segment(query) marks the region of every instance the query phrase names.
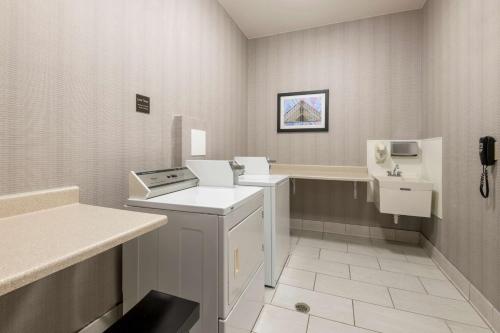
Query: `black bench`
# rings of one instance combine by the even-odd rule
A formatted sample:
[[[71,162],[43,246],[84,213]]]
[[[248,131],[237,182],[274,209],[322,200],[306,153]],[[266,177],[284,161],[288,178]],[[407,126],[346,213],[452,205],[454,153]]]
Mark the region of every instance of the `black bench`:
[[[181,333],[188,332],[196,323],[199,319],[200,309],[199,303],[166,294],[152,290],[145,297],[120,319],[105,331],[105,333]]]

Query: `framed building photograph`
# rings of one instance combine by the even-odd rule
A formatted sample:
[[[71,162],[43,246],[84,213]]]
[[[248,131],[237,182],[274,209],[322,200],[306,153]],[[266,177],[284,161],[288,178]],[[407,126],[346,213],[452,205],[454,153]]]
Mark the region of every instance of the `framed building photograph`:
[[[277,100],[277,133],[296,132],[313,132],[328,131],[329,101],[329,90],[319,90],[315,91],[294,92],[286,93],[279,93]]]

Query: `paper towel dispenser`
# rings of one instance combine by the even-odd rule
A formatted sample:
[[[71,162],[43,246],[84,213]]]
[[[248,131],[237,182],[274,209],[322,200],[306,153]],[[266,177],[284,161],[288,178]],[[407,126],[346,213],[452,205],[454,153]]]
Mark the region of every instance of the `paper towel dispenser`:
[[[391,156],[402,157],[412,157],[418,156],[418,143],[414,141],[392,141],[391,144]]]

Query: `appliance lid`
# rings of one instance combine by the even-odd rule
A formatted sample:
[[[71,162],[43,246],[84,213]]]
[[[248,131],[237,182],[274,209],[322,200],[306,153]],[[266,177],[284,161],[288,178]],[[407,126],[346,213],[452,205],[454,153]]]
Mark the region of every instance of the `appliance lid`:
[[[128,206],[169,210],[218,215],[226,215],[244,204],[246,200],[263,194],[263,189],[256,187],[238,186],[230,187],[197,186],[182,190],[147,199],[136,199],[132,198],[127,201]]]

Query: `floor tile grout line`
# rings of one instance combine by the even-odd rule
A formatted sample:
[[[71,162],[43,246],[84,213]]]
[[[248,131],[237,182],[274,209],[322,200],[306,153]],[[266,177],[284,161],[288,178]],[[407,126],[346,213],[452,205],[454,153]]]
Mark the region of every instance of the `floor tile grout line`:
[[[378,256],[376,256],[377,263],[379,267],[379,270],[382,270],[381,263],[380,265],[380,260]]]
[[[425,286],[422,280],[421,281],[421,277],[417,276],[417,279],[423,288],[425,290],[426,294],[431,295]]]
[[[352,324],[329,318],[325,317],[315,314],[306,314],[309,316],[314,316],[314,317],[330,321],[332,321],[355,327]],[[268,304],[271,306],[285,310],[290,311],[294,313],[302,315],[307,315],[303,313],[301,313],[293,309],[288,308],[280,305],[274,304]],[[375,304],[367,303],[373,305]]]
[[[302,234],[302,232],[308,232],[320,234],[322,235],[322,238],[324,238],[324,235],[335,235],[340,237],[340,238],[344,237],[349,238],[356,238],[362,240],[366,240],[371,242],[374,241],[385,241],[389,244],[398,245],[408,247],[417,247],[415,248],[421,247],[417,241],[417,243],[413,242],[408,242],[388,239],[386,238],[373,238],[369,236],[363,235],[358,235],[346,233],[338,233],[332,232],[311,230],[305,229],[290,229],[295,230]],[[419,233],[418,231],[408,230],[414,232]]]
[[[494,332],[492,328],[488,326],[487,328],[471,324],[460,322],[453,320],[446,319],[445,321],[449,327],[449,324],[453,323],[464,326],[468,326],[476,328],[488,329],[490,332],[488,333],[494,333]]]
[[[426,277],[419,275],[396,271],[392,270],[392,271],[384,269],[382,269],[382,265],[380,264],[380,260],[391,260],[393,261],[407,263],[415,265],[422,266],[427,268],[435,266],[433,266],[420,264],[418,263],[406,262],[398,260],[389,259],[376,256],[369,256],[377,259],[378,264],[380,268],[379,270],[385,272],[400,274],[414,277],[419,278],[424,278],[432,280],[443,281],[445,280],[441,279],[438,279],[434,277]],[[363,268],[372,269],[376,270],[375,269],[374,267],[363,266],[350,263],[345,263],[337,261],[325,259],[318,259],[316,260],[331,262],[344,265],[350,265]],[[320,248],[320,250],[331,251],[328,249],[324,249]],[[306,258],[306,256],[300,256],[294,255],[302,258]],[[345,252],[337,251],[338,252],[344,253]],[[447,276],[445,276],[448,280],[449,280]]]
[[[376,306],[378,306],[390,309],[394,309],[395,308],[389,306],[371,302],[364,300],[355,299],[347,297],[321,291],[308,289],[307,288],[291,285],[284,283],[280,283],[280,285],[283,285],[299,289],[306,291],[313,292],[322,295],[326,296],[330,296],[338,298],[341,298],[345,300],[355,301],[359,301],[368,304]],[[273,301],[276,294],[276,292],[273,296]],[[268,304],[279,306],[273,303]],[[342,278],[346,281],[347,279]],[[288,309],[290,308],[285,308]]]
[[[322,247],[318,247],[309,245],[305,245],[297,244],[297,246],[303,247],[316,249],[320,250],[335,251],[345,253],[350,253],[346,251],[342,251],[338,249],[331,249]]]
[[[426,278],[441,281],[447,281],[444,279],[440,279],[433,277],[419,275],[407,273],[408,272],[403,272],[395,270],[391,270],[383,269],[382,267],[381,271],[393,273],[402,274],[411,276],[418,277]]]
[[[449,330],[449,323],[455,323],[460,325],[471,326],[469,327],[488,329],[492,332],[489,326],[485,327],[472,324],[448,319],[419,313],[406,310],[387,307],[380,305],[358,300],[352,299],[348,299],[352,301],[353,315],[353,319],[354,325],[343,322],[329,318],[324,317],[314,314],[308,314],[309,318],[314,317],[329,321],[335,322],[343,324],[350,326],[362,328],[370,331],[379,332],[368,328],[357,326],[355,325],[354,314],[354,302],[358,302],[370,305],[377,306],[385,308],[412,314],[425,317],[430,318],[436,319],[444,322]],[[273,304],[268,304],[270,305],[282,309],[290,311],[295,313],[296,311],[286,307],[279,305]],[[308,290],[307,288],[303,290]]]
[[[394,301],[391,293],[390,288],[387,287],[387,291],[391,300],[392,305],[394,309],[396,309]]]
[[[462,293],[461,289],[457,286],[448,274],[447,274],[445,270],[435,259],[430,256],[431,259],[435,264],[437,268],[443,275],[446,279],[446,281],[450,282],[459,292],[464,298],[465,302],[469,304],[469,305],[481,319],[486,326],[487,328],[491,330],[491,326],[490,324],[482,314],[472,303],[468,297]],[[474,326],[475,325],[467,324],[468,325]],[[425,251],[426,250],[423,246],[422,249],[423,247]],[[482,326],[477,326],[480,327]]]
[[[279,305],[273,304],[268,304],[269,306],[277,308],[283,310],[289,311],[295,314],[304,315],[310,316],[308,314],[304,314],[292,309],[284,307]],[[261,313],[262,315],[263,310],[262,308],[260,315],[259,313],[259,320],[260,318]],[[326,318],[319,317],[319,318],[326,319]],[[255,323],[254,327],[254,329],[256,325]]]
[[[413,293],[420,295],[427,295],[426,294],[413,291],[406,290],[404,289],[385,286],[382,286],[388,290],[393,306],[392,308],[384,305],[373,303],[361,300],[355,300],[364,303],[391,309],[415,314],[434,318],[442,320],[449,320],[441,317],[431,316],[416,312],[414,312],[402,309],[396,308],[394,301],[390,292],[390,289],[394,289],[408,292]],[[333,294],[327,293],[321,291],[313,290],[315,292],[326,295],[348,299],[354,301],[355,299],[350,298]],[[332,275],[315,272],[317,277],[318,274],[322,274],[327,276],[331,276],[337,278],[341,278],[347,280],[343,277],[334,276]],[[439,298],[453,301],[453,299],[445,298],[437,296],[431,295],[427,296],[431,296]],[[352,280],[353,281],[359,282],[371,285],[380,286],[375,284],[367,283],[362,281]],[[464,324],[477,327],[483,327],[481,326],[476,326],[472,324],[463,322],[457,322]],[[290,286],[297,288],[310,291],[312,291],[308,289],[294,286]],[[467,303],[477,312],[473,306],[469,302],[465,302]],[[399,273],[399,274],[408,275],[408,274]]]
[[[276,295],[277,290],[279,286],[279,281],[276,285],[276,288],[275,286],[274,291],[269,304],[273,304],[272,303]]]
[[[469,300],[464,296],[465,302],[469,304],[469,306],[471,306],[474,311],[481,319],[486,325],[487,328],[493,331],[493,327],[490,323],[483,315],[477,307]],[[467,324],[468,325],[474,326],[475,325]],[[460,291],[458,288],[456,289]],[[450,281],[451,283],[451,280]]]
[[[451,333],[454,333],[448,322],[449,321],[445,321],[445,324],[448,329]]]
[[[287,266],[287,268],[304,272],[315,273],[317,279],[317,275],[324,275],[330,277],[342,279],[378,287],[390,288],[403,291],[410,292],[421,295],[427,295],[441,298],[449,300],[453,300],[460,301],[455,299],[428,294],[427,293],[393,286],[389,286],[380,284],[373,283],[362,280],[357,279],[353,279],[351,275],[349,279],[343,276],[334,275],[326,273],[307,270],[290,266]],[[418,276],[411,275],[403,273],[394,272],[388,271],[381,271],[384,272],[398,274],[410,277],[418,278]],[[299,288],[308,290],[310,289],[295,286],[290,284],[280,282],[280,283]],[[375,271],[379,271],[374,269],[365,267],[361,267],[365,269],[371,269]],[[433,279],[440,282],[444,280],[439,280]],[[352,265],[359,268],[361,266]],[[350,271],[350,266],[349,269]],[[341,297],[343,296],[338,296]]]
[[[355,255],[367,257],[371,258],[375,258],[377,256],[367,254],[359,253],[348,251],[347,252],[343,251],[342,251],[331,249],[321,248],[324,250],[330,252],[339,252],[339,253]]]
[[[339,265],[344,265],[346,266],[350,264],[340,263],[341,262],[326,261],[327,263],[331,263]],[[300,257],[298,258],[312,259],[314,258]],[[364,268],[368,268],[369,267],[357,266],[358,267]],[[325,260],[321,260],[323,262],[325,262]],[[315,260],[319,260],[320,259],[313,259]],[[294,268],[294,267],[287,265],[288,266]],[[299,269],[301,268],[297,268],[295,269]],[[304,270],[306,269],[301,269]],[[355,264],[354,266],[356,266]]]
[[[432,296],[448,300],[463,301],[450,298],[433,295],[422,292],[397,287],[378,284],[373,283],[355,279],[347,279],[344,277],[336,276],[319,272],[316,272],[316,274],[323,275],[330,277],[337,278],[345,280],[349,280],[355,282],[372,286],[377,287],[382,287],[388,289],[392,289],[397,290],[414,293],[420,295],[425,295]],[[402,274],[408,276],[415,277],[417,276],[406,275],[408,274]],[[440,281],[442,280],[438,280],[436,281]]]
[[[285,282],[280,282],[279,284],[297,288],[311,291],[320,292],[318,291],[317,291],[313,289],[311,289],[304,287],[299,286],[290,284]],[[314,288],[314,286],[312,287]],[[273,296],[274,298],[274,295]]]
[[[310,318],[311,316],[309,313],[307,319],[306,331],[303,333],[308,333],[309,329]]]
[[[419,249],[423,250],[427,256],[435,265],[431,265],[414,262],[400,260],[389,258],[385,258],[378,255],[374,256],[369,255],[360,253],[350,253],[365,256],[376,257],[380,267],[380,260],[388,260],[407,263],[424,267],[428,268],[430,267],[434,267],[441,271],[446,279],[451,282],[454,287],[456,287],[439,265],[435,260],[426,254],[425,249],[420,245],[416,245],[414,246],[410,243],[393,244],[389,242],[388,244],[395,246],[401,246],[404,256],[408,255],[406,248]],[[442,279],[438,279],[434,277],[424,277],[420,275],[405,273],[407,272],[402,272],[392,271],[380,269],[382,271],[393,273],[406,275],[416,277],[422,284],[421,278],[425,278],[438,281],[446,281]],[[337,261],[332,260],[328,260],[318,259],[320,260],[355,266],[370,269],[375,269],[372,267],[356,265],[349,263],[348,264]],[[320,251],[329,251],[343,253],[347,252],[331,249],[323,248],[319,248]],[[358,237],[358,238],[370,240],[373,244],[373,241],[383,241],[385,240],[372,239],[364,237]],[[331,234],[333,233],[317,232],[322,234],[322,240],[325,234]],[[395,288],[396,289],[406,290],[407,289]],[[351,244],[347,240],[347,245]],[[423,286],[425,291],[428,293],[425,287]],[[451,299],[451,298],[442,297],[442,298]],[[413,290],[409,290],[409,291],[417,292]],[[457,289],[460,293],[460,289]],[[341,234],[340,234],[342,236],[346,236]],[[441,296],[433,295],[439,297]]]
[[[472,324],[464,322],[461,322],[455,321],[440,317],[414,312],[408,310],[396,308],[392,309],[393,308],[385,307],[380,305],[369,303],[365,301],[356,300],[354,301],[370,305],[382,307],[387,309],[391,309],[397,311],[399,311],[425,317],[430,318],[436,319],[444,322],[449,321],[455,322],[455,323],[478,328],[485,328],[490,329],[490,327],[488,326],[479,326]]]
[[[446,272],[445,270],[434,258],[430,257],[433,262],[434,262],[436,266],[441,272],[445,277],[447,281],[451,283],[459,292],[468,303],[472,305],[472,304],[468,296],[463,293],[461,289]],[[479,311],[477,310],[475,311],[479,313]],[[480,313],[481,317],[483,316]],[[474,305],[473,308],[475,309]]]
[[[264,308],[266,304],[266,302],[262,307],[257,318],[254,323],[252,327],[251,332],[255,332],[255,327],[256,329],[257,324],[259,321],[264,310]]]
[[[352,312],[353,318],[353,326],[356,326],[356,320],[354,308],[354,301],[355,300],[351,299]]]
[[[378,263],[379,268],[374,267],[372,266],[356,264],[343,262],[333,260],[329,259],[314,258],[314,257],[305,256],[294,254],[290,255],[296,257],[313,259],[325,262],[335,263],[337,264],[350,265],[363,268],[367,268],[377,270],[381,270],[380,268],[380,264]],[[410,274],[405,274],[408,275],[412,275]],[[376,257],[372,257],[370,258],[374,258]],[[400,273],[403,274],[405,273]]]
[[[418,275],[400,271],[383,269],[382,268],[377,271],[379,271],[393,273],[406,275],[414,277],[419,277],[440,281],[444,281],[449,280],[447,276],[443,276],[447,279],[446,280],[433,277]],[[315,260],[343,265],[350,265],[361,268],[378,270],[372,267],[344,263],[336,261],[320,259],[313,259]],[[402,263],[406,263],[423,266],[429,267],[433,267],[433,266],[417,264],[415,263],[406,262],[395,260],[391,260],[393,261],[401,262]],[[305,256],[300,256],[295,255],[296,257],[305,258],[309,258]],[[379,259],[390,260],[392,259],[381,258]],[[379,266],[381,267],[380,260],[379,262]],[[298,269],[300,268],[295,268]]]
[[[390,287],[386,287],[397,291],[401,291],[409,293],[416,294],[420,296],[427,296],[433,298],[439,299],[451,302],[463,303],[467,303],[468,304],[473,308],[474,308],[472,304],[466,300],[460,299],[451,298],[438,295],[436,295],[428,293],[423,293],[410,290],[400,289],[402,288]],[[440,281],[442,280],[437,280]],[[424,289],[425,291],[425,286]]]
[[[459,322],[440,317],[437,317],[416,312],[400,309],[396,309],[389,289],[400,290],[422,295],[428,295],[439,298],[457,301],[460,301],[455,299],[430,294],[423,284],[422,279],[425,278],[420,275],[409,274],[405,272],[401,272],[387,271],[381,269],[381,271],[397,274],[405,275],[409,276],[416,277],[419,282],[419,284],[423,289],[425,293],[399,288],[384,286],[389,292],[390,297],[393,304],[393,310],[405,312],[414,314],[420,316],[434,318],[441,321],[444,321],[450,330],[448,323],[453,322],[468,326],[489,329],[488,325],[484,326],[479,326],[472,324],[464,322]],[[452,285],[456,288],[456,286],[445,273],[441,267],[431,258],[430,258],[435,264],[439,271],[443,273],[446,279],[445,280],[432,277],[429,277],[429,279],[439,281],[451,281]],[[375,256],[380,267],[380,259],[385,259],[409,263],[424,267],[425,266],[429,267],[433,267],[433,265],[429,265],[408,261],[399,260],[379,257],[380,256]],[[327,276],[331,276],[337,278],[341,278],[345,279],[345,277],[338,276],[316,272],[311,272],[315,274],[314,289],[317,287],[315,287],[318,274],[323,274]],[[320,256],[323,250],[328,251],[335,251],[343,253],[347,253],[342,251],[327,249],[320,247],[319,252]],[[352,281],[351,270],[351,264],[347,264],[349,271],[349,279]],[[373,285],[379,285],[364,281],[359,281],[363,283]],[[464,301],[475,310],[471,303],[468,300]],[[368,302],[360,300],[356,300],[359,302],[368,304],[372,304]],[[373,268],[361,266],[366,269],[371,269],[376,270]],[[331,294],[329,294],[337,297],[346,298],[341,296]],[[373,304],[375,306],[383,307],[382,305],[378,304]],[[354,307],[354,300],[350,299],[353,305]],[[316,290],[313,290],[314,292],[323,293]],[[333,319],[325,318],[325,320],[331,320]],[[349,243],[347,243],[347,247],[349,247]],[[309,290],[309,289],[302,288],[302,289]],[[344,264],[343,262],[338,264]],[[405,257],[407,255],[405,252]],[[358,280],[352,280],[354,281],[358,281]],[[283,308],[286,309],[290,310],[287,308]],[[273,299],[274,301],[274,294]]]
[[[353,242],[342,240],[347,246],[347,251],[342,251],[338,249],[333,249],[322,247],[316,247],[308,245],[300,245],[300,246],[313,248],[317,248],[321,250],[334,251],[359,255],[374,257],[379,257],[382,259],[387,259],[395,261],[399,261],[407,263],[411,263],[419,265],[430,266],[436,266],[434,265],[425,264],[414,262],[408,261],[407,254],[404,248],[400,249],[401,253],[394,253],[394,255],[401,255],[404,257],[404,261],[394,257],[388,257],[384,258],[378,254],[370,254],[355,252],[349,250],[349,246]],[[372,244],[365,244],[372,249],[374,247],[375,252],[377,248]],[[422,247],[416,246],[414,247],[425,251]],[[394,244],[393,246],[397,247],[399,244]],[[328,241],[328,239],[324,239],[320,239],[323,240]],[[428,255],[427,258],[432,259]],[[364,244],[357,244],[360,245],[366,245]],[[403,246],[408,246],[406,245],[400,245]]]
[[[342,251],[341,249],[337,249],[327,248],[323,246],[315,246],[308,244],[298,244],[297,246],[313,248],[320,249],[335,251],[346,253],[347,251],[346,249],[344,252],[343,248],[344,248],[342,245]],[[332,242],[331,244],[336,244],[340,246],[341,246],[340,243],[336,243]],[[328,240],[322,240],[320,241],[324,241],[328,242]]]
[[[343,322],[341,322],[337,320],[329,319],[312,314],[311,313],[310,317],[318,318],[324,320],[340,324],[342,324],[353,327],[360,328],[366,330],[370,332],[379,333],[383,333],[383,332],[370,329],[359,326],[347,324]]]
[[[372,303],[365,301],[353,299],[336,295],[329,294],[318,291],[313,291],[324,295],[328,295],[352,301],[353,307],[354,310],[354,301],[374,306],[377,306],[382,308],[391,309],[395,311],[399,311],[429,318],[433,318],[442,321],[446,322],[447,321],[456,322],[456,323],[470,326],[480,328],[484,328],[491,329],[486,323],[487,326],[478,326],[473,324],[451,320],[445,318],[424,314],[403,309],[396,308],[392,299],[392,296],[389,291],[390,296],[393,303],[394,307],[383,306],[383,305]],[[291,311],[293,311],[292,309],[285,307],[273,303],[269,305],[274,306]],[[327,318],[316,315],[313,316],[327,320],[333,320],[328,318]],[[298,287],[294,287],[296,288],[308,291],[312,290]],[[276,292],[273,297],[273,301],[276,294]],[[290,286],[293,287],[295,286]]]

